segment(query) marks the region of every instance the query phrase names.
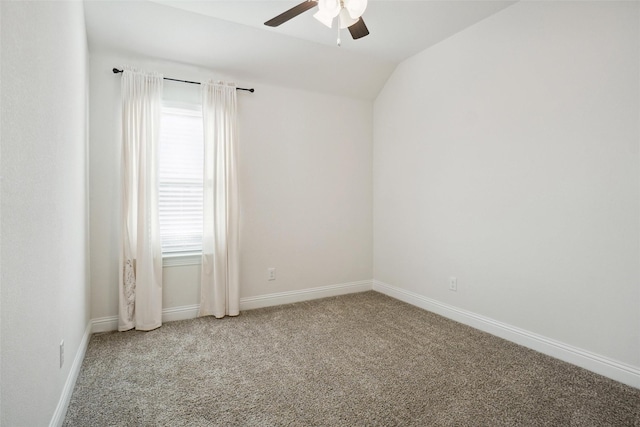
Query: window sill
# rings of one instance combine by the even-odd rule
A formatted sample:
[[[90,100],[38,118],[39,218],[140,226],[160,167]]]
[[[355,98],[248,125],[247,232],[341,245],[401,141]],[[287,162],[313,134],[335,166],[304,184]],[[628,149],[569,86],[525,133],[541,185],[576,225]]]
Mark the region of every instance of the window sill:
[[[200,265],[201,263],[202,253],[183,253],[177,254],[163,255],[163,267],[181,266],[194,265]]]

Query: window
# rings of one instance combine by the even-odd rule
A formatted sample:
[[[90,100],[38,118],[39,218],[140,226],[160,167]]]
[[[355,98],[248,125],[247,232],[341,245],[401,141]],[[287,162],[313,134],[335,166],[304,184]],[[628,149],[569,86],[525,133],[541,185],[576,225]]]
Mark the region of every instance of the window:
[[[201,107],[197,105],[183,104],[164,102],[162,107],[159,158],[159,218],[163,257],[173,257],[181,255],[193,255],[200,254],[202,250],[203,216],[203,127]]]

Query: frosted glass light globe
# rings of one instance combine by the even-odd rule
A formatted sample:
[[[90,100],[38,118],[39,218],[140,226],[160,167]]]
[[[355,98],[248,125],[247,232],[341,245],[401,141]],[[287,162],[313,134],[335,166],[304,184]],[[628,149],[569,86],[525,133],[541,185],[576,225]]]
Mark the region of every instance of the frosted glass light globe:
[[[367,6],[367,0],[344,0],[344,6],[347,10],[352,18],[356,20],[363,14]]]

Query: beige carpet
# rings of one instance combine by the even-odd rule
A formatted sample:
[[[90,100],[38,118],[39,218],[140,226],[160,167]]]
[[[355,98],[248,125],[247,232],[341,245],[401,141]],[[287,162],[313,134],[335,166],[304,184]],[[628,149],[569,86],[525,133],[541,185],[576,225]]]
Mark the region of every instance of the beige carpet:
[[[363,293],[244,312],[239,317],[222,319],[204,318],[168,323],[153,332],[104,333],[92,336],[68,411],[64,426],[460,426],[640,426],[640,391],[374,292]]]

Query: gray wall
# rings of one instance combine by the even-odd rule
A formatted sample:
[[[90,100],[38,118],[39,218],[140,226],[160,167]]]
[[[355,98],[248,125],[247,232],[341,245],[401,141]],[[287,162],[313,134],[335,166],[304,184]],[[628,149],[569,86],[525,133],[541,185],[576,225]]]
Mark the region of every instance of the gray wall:
[[[239,176],[241,216],[240,231],[241,248],[240,297],[246,298],[368,280],[372,278],[372,102],[271,86],[255,85],[256,93],[239,92],[238,97],[239,133]],[[112,75],[111,68],[128,65],[182,79],[198,81],[230,79],[212,70],[163,61],[103,52],[91,52],[91,230],[92,318],[106,318],[117,314],[118,237],[121,229],[120,218],[120,77]],[[163,309],[199,305],[200,265],[165,267],[163,274]],[[200,100],[199,86],[165,82],[165,93]],[[268,282],[266,274],[269,267],[277,268],[277,280]],[[235,81],[241,87],[254,87],[252,82]]]
[[[2,180],[0,189],[1,201],[1,342],[1,424],[8,426],[47,426],[53,417],[89,322],[87,160],[87,51],[82,2],[4,2],[0,3],[2,17],[1,34],[1,162]],[[59,367],[59,344],[65,340],[65,364]]]
[[[636,368],[640,367],[639,129],[639,4],[635,2],[519,2],[400,64],[374,104],[374,279],[434,300]],[[458,292],[448,291],[448,277],[458,278]]]

